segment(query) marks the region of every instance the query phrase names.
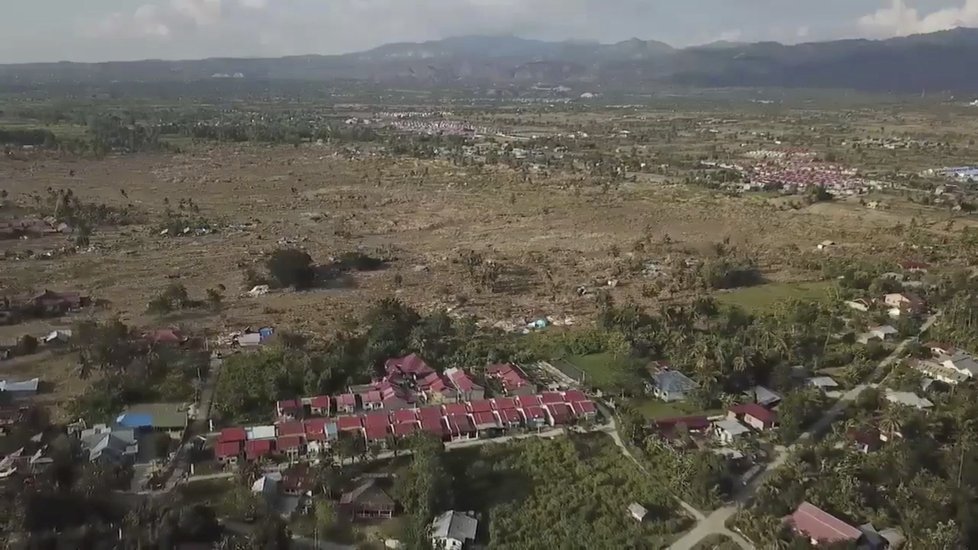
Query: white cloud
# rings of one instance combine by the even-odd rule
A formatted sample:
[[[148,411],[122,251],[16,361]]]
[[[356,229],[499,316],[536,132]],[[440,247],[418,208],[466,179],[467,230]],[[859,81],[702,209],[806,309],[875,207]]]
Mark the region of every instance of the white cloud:
[[[978,0],[963,0],[963,4],[953,7],[945,8],[923,15],[915,8],[908,6],[904,0],[892,0],[890,5],[860,18],[858,22],[860,29],[871,36],[880,37],[905,36],[920,33],[927,33],[951,29],[958,27],[978,26]]]
[[[213,28],[228,24],[240,24],[247,12],[263,10],[269,6],[267,0],[169,0],[161,4],[143,4],[130,13],[115,12],[96,20],[85,20],[80,24],[83,36],[102,38],[144,38],[167,39],[179,34],[186,36],[201,28]]]

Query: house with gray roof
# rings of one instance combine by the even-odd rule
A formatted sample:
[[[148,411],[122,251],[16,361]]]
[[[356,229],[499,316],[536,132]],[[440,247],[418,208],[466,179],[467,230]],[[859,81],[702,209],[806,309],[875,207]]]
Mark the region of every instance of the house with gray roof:
[[[889,402],[919,409],[924,410],[932,408],[933,404],[930,400],[923,398],[912,392],[903,392],[886,389],[886,398]]]
[[[121,427],[139,430],[153,430],[167,433],[175,438],[180,438],[188,425],[188,419],[187,406],[182,403],[148,403],[131,405],[121,414],[117,417],[116,422]]]
[[[138,453],[139,447],[134,430],[123,428],[115,428],[102,424],[83,430],[79,435],[80,442],[82,450],[87,453],[89,462],[102,462],[114,464],[121,464],[132,460]]]
[[[478,526],[478,522],[473,513],[469,512],[447,511],[435,518],[431,526],[431,540],[433,548],[440,550],[462,550],[466,545],[475,541]]]
[[[682,401],[686,399],[688,394],[698,387],[697,383],[680,372],[673,370],[663,370],[652,375],[653,389],[653,395],[662,400],[668,402]]]
[[[0,391],[14,399],[20,399],[32,397],[38,393],[39,383],[39,378],[34,378],[29,380],[17,382],[13,381],[5,380],[0,381]]]

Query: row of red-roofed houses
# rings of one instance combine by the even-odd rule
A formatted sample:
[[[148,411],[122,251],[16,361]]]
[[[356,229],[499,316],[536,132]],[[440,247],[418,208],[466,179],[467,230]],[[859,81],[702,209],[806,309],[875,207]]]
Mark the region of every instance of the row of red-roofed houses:
[[[311,416],[329,416],[334,410],[338,414],[353,414],[359,411],[392,411],[416,407],[419,402],[431,404],[476,401],[485,399],[485,388],[474,381],[463,369],[451,368],[442,373],[437,372],[429,366],[416,353],[404,357],[389,359],[385,364],[385,377],[377,382],[351,387],[347,393],[333,397],[321,396],[284,400],[277,402],[276,413],[278,418],[299,418]],[[536,394],[537,388],[518,366],[510,364],[489,365],[486,372],[488,377],[499,381],[505,396],[526,396]]]
[[[461,441],[483,437],[490,437],[524,426],[530,429],[571,425],[576,421],[593,421],[597,415],[597,406],[584,393],[577,390],[563,392],[544,392],[538,395],[503,397],[388,411],[381,410],[332,418],[313,418],[302,421],[287,420],[268,426],[226,428],[220,432],[214,451],[216,459],[226,464],[236,464],[240,458],[251,461],[278,454],[293,462],[308,456],[322,456],[344,432],[363,438],[367,444],[385,447],[390,440],[406,438],[418,432],[425,432],[447,441]]]

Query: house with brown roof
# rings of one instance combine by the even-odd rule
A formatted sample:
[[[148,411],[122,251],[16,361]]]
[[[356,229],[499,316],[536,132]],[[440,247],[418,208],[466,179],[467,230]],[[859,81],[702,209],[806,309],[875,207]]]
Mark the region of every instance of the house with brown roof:
[[[89,299],[76,292],[57,292],[45,289],[42,293],[33,296],[30,300],[30,305],[34,310],[43,315],[58,315],[67,313],[71,311],[76,311],[89,304]]]
[[[424,407],[418,410],[418,414],[420,421],[422,431],[443,439],[447,436],[447,429],[444,420],[443,413],[440,406],[431,406],[429,407]]]
[[[445,417],[448,428],[449,435],[452,441],[462,441],[476,438],[478,434],[476,427],[469,415],[465,414],[452,414]]]
[[[862,536],[862,532],[857,528],[819,508],[806,501],[798,506],[795,512],[786,518],[786,523],[798,534],[806,537],[815,545],[821,544],[850,543],[857,542]]]
[[[749,426],[757,430],[762,431],[773,428],[776,422],[776,414],[772,411],[755,403],[746,403],[732,406],[728,411],[728,418],[735,421],[740,420]]]
[[[379,486],[378,480],[371,478],[364,481],[353,490],[342,495],[339,504],[340,510],[348,516],[354,519],[391,519],[396,511],[396,503],[387,491]]]

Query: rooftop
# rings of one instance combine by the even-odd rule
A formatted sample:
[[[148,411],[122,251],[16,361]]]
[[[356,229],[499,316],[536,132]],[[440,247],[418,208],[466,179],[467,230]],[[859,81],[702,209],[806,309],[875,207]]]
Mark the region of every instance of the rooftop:
[[[852,526],[811,504],[804,501],[788,519],[788,521],[796,531],[820,542],[830,543],[852,541],[858,540],[862,534],[858,528]]]
[[[431,530],[431,535],[435,538],[452,539],[464,542],[469,541],[474,541],[476,536],[478,526],[478,522],[472,514],[467,512],[448,511],[436,517],[432,523]]]
[[[690,391],[698,387],[697,383],[680,372],[673,370],[664,370],[653,375],[652,377],[655,384],[661,391],[672,393],[682,393]]]

